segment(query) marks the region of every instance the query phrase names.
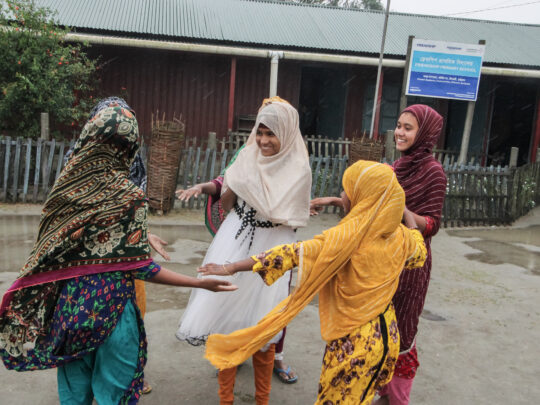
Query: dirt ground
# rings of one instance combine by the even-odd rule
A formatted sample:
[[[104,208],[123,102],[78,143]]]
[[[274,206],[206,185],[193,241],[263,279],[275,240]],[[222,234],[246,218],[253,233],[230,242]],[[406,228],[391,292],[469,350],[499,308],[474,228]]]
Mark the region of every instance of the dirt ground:
[[[510,227],[444,229],[432,240],[433,262],[432,278],[417,340],[421,364],[412,392],[411,404],[532,404],[540,398],[540,387],[535,383],[540,372],[538,341],[540,331],[540,209],[536,209]],[[203,350],[178,341],[174,336],[180,317],[189,297],[189,289],[147,284],[149,309],[145,320],[149,342],[149,358],[145,374],[153,387],[153,392],[142,399],[140,404],[218,404],[215,369],[203,358]],[[312,302],[288,327],[285,349],[286,360],[299,374],[298,384],[285,385],[274,378],[270,404],[312,404],[315,399],[324,344],[320,337],[317,302]],[[203,226],[202,211],[184,211],[165,217],[151,217],[151,231],[170,241],[171,262],[165,266],[179,272],[193,275],[211,239]],[[0,206],[0,294],[8,288],[31,249],[37,229],[39,207],[27,205]],[[55,370],[20,373],[10,372],[1,367],[0,404],[58,404]],[[237,404],[255,404],[251,363],[247,363],[239,370],[235,392]],[[313,218],[307,228],[299,231],[299,239],[308,238],[339,221],[337,216],[328,214]]]

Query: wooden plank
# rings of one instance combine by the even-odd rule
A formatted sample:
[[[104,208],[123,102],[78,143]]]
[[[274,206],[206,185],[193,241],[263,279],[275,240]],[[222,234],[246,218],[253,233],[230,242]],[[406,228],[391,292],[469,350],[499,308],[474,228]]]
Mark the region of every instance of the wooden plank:
[[[196,155],[195,162],[192,168],[191,167],[192,173],[192,182],[191,186],[193,186],[198,183],[199,183],[199,165],[201,152],[201,148],[197,147],[196,151]],[[188,205],[190,209],[194,207],[194,202],[193,198],[189,200]]]
[[[6,140],[5,158],[4,165],[4,180],[3,184],[4,202],[7,202],[8,192],[9,170],[9,164],[11,156],[11,138],[10,136],[6,136],[5,140]]]
[[[215,149],[212,150],[211,160],[210,175],[210,179],[213,179],[217,177],[217,174],[215,173],[217,154],[217,150]]]
[[[316,167],[312,175],[312,186],[311,195],[313,199],[315,196],[316,191],[318,183],[320,172],[320,168],[322,160],[322,156],[321,158],[320,156],[315,158],[314,163],[316,163]]]
[[[59,145],[58,158],[57,165],[56,169],[55,180],[58,179],[59,176],[63,167],[65,143],[63,140]]]
[[[15,146],[14,167],[13,177],[12,198],[12,202],[16,203],[18,199],[18,192],[20,165],[20,159],[22,142],[22,138],[18,137],[16,140]]]
[[[203,165],[203,167],[201,177],[199,183],[203,183],[208,181],[208,167],[210,156],[210,149],[207,148],[205,154]],[[207,197],[204,195],[200,195],[197,199],[197,209],[201,209],[201,204],[203,200],[203,199]]]
[[[189,147],[188,150],[187,157],[186,157],[184,170],[183,189],[187,189],[188,187],[188,176],[191,171],[192,171],[192,167],[191,163],[193,152],[193,148]],[[186,203],[182,201],[182,208],[186,208]]]
[[[322,197],[326,195],[326,185],[328,181],[328,176],[329,166],[331,162],[331,158],[327,155],[324,159],[324,165],[325,165],[320,188],[319,192],[319,196]]]
[[[41,165],[41,160],[43,140],[41,138],[37,140],[36,147],[36,151],[35,170],[34,174],[33,197],[33,202],[37,204],[37,200],[39,188],[39,184]]]
[[[224,173],[226,166],[227,168],[227,164],[228,150],[226,149],[222,152],[221,161],[220,174],[223,173]]]
[[[50,175],[51,175],[55,149],[56,144],[56,140],[54,138],[46,143],[49,145],[49,155],[48,153],[44,174],[44,182],[43,186],[44,196],[44,201],[47,197],[50,189]]]
[[[25,203],[26,203],[28,195],[29,183],[30,172],[31,162],[32,140],[33,139],[29,138],[28,139],[26,143],[26,150],[25,169],[22,200],[24,204]]]

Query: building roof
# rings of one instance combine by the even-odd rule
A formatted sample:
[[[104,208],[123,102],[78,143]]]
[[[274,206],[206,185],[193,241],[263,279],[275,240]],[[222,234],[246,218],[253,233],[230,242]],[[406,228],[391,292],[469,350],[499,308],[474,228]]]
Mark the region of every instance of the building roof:
[[[55,20],[80,32],[88,31],[135,37],[149,37],[172,41],[183,41],[306,51],[355,55],[379,55],[384,16],[383,12],[328,7],[258,0],[37,0],[38,4],[56,11]],[[390,13],[385,50],[385,56],[405,58],[408,36],[413,35],[417,38],[476,44],[481,39],[486,40],[484,63],[495,65],[540,66],[540,25],[521,24],[398,13]]]

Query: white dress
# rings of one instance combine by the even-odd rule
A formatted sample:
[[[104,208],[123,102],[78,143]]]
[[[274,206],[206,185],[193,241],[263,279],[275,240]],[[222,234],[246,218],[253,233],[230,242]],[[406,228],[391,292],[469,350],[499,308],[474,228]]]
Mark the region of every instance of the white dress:
[[[227,279],[239,287],[237,291],[216,293],[201,289],[193,289],[186,309],[180,321],[180,325],[176,335],[178,339],[186,341],[193,345],[205,344],[208,335],[217,333],[225,334],[254,325],[284,299],[289,295],[290,271],[280,278],[272,286],[267,286],[259,275],[248,271],[237,273],[233,276],[223,277],[214,276],[210,277]],[[234,208],[228,215],[220,227],[203,260],[203,264],[210,263],[225,264],[244,259],[269,249],[276,245],[296,242],[295,230],[289,226],[273,224],[261,218],[243,200],[239,199]],[[281,332],[268,343],[276,343],[281,339]]]

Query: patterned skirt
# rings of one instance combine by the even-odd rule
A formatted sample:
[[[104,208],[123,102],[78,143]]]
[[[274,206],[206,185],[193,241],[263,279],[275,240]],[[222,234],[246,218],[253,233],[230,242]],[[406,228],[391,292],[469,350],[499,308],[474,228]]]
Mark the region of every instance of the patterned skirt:
[[[371,404],[377,390],[381,389],[391,380],[399,351],[399,336],[394,308],[391,304],[386,311],[346,336],[332,341],[327,344],[324,356],[316,405],[322,405]]]

